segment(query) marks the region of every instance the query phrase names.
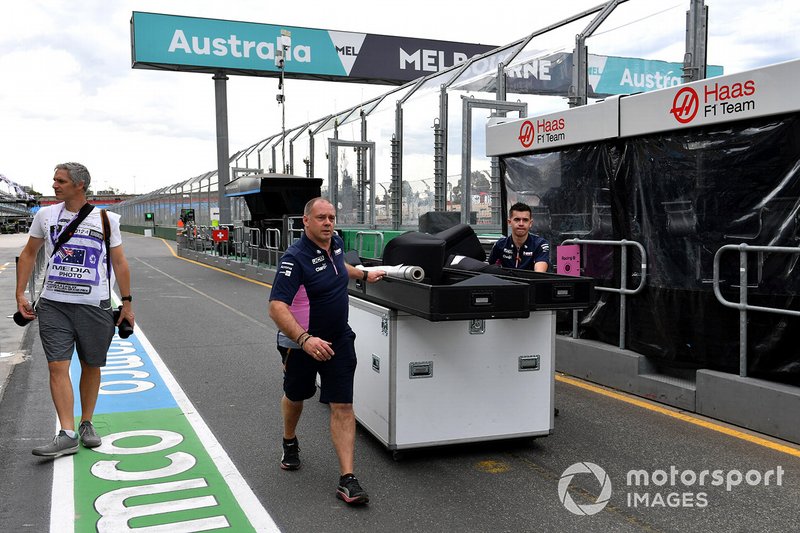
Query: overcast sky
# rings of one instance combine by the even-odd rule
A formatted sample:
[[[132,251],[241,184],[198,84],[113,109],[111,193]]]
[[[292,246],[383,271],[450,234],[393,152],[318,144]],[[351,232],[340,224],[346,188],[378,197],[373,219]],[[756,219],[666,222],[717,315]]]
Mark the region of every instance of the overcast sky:
[[[146,193],[216,168],[214,84],[210,74],[131,70],[130,21],[132,11],[139,11],[357,32],[503,45],[552,23],[599,4],[602,0],[538,1],[407,0],[398,4],[360,0],[282,2],[246,0],[116,0],[25,0],[0,2],[0,174],[49,195],[54,165],[65,161],[82,161],[91,170],[94,190],[113,187],[124,192]],[[794,0],[759,2],[748,0],[706,0],[710,11],[708,63],[723,66],[727,74],[799,57],[800,4]],[[590,52],[682,62],[685,14],[690,0],[628,0],[623,17],[600,28],[598,36],[589,42]],[[228,82],[230,154],[280,130],[280,107],[276,104],[277,79],[231,76]],[[387,86],[289,80],[286,87],[286,125],[290,127],[342,110],[392,89]],[[672,29],[665,34],[649,29],[648,20]]]

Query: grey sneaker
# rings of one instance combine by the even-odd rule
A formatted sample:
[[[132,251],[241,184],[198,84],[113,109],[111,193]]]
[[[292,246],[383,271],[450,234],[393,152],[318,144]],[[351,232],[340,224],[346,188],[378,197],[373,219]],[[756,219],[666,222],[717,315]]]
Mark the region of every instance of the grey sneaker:
[[[32,454],[38,456],[53,457],[57,457],[62,455],[73,454],[78,451],[78,445],[79,441],[78,437],[73,438],[68,436],[64,430],[60,430],[58,434],[53,439],[49,444],[37,447],[32,450]]]
[[[93,425],[90,421],[84,421],[80,423],[78,432],[83,446],[87,448],[93,448],[101,446],[101,438],[97,434]]]

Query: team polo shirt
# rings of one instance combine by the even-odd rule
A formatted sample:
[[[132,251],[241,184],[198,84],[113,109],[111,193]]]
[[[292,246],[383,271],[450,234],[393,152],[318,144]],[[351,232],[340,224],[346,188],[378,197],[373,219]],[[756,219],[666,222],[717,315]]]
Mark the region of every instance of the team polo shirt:
[[[344,259],[344,248],[342,239],[337,235],[333,234],[330,251],[321,249],[303,234],[300,239],[289,247],[283,255],[271,290],[270,301],[277,300],[288,304],[296,320],[312,335],[332,342],[350,330],[348,323],[349,303],[347,289],[349,278]],[[293,306],[302,287],[305,291],[306,305]]]
[[[506,237],[499,240],[495,243],[488,259],[488,263],[493,265],[496,264],[506,268],[512,268],[533,270],[535,263],[543,261],[549,263],[549,242],[545,239],[537,235],[529,234],[527,239],[521,249],[517,249],[512,236]]]

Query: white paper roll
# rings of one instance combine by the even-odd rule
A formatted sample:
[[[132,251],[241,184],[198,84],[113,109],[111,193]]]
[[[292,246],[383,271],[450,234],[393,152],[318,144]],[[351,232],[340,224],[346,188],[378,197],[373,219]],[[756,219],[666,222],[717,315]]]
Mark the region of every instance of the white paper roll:
[[[361,265],[357,266],[358,269],[368,271],[375,271],[379,270],[385,272],[387,276],[395,278],[408,280],[418,282],[422,280],[425,276],[424,269],[418,266],[406,266],[401,264],[393,266],[389,265],[385,265],[372,267],[365,267]]]

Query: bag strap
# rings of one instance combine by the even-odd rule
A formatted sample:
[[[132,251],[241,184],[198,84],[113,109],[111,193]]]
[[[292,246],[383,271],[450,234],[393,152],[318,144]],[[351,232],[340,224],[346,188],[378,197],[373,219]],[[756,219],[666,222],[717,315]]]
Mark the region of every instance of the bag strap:
[[[100,214],[101,214],[103,233],[104,241],[106,249],[106,262],[107,270],[106,272],[108,284],[108,294],[110,299],[111,293],[111,282],[110,284],[111,274],[110,249],[110,225],[106,209],[101,209]]]
[[[54,246],[53,253],[51,254],[51,258],[57,253],[61,246],[67,242],[73,235],[79,225],[95,207],[87,202],[87,203],[83,205],[75,217],[60,234]]]

